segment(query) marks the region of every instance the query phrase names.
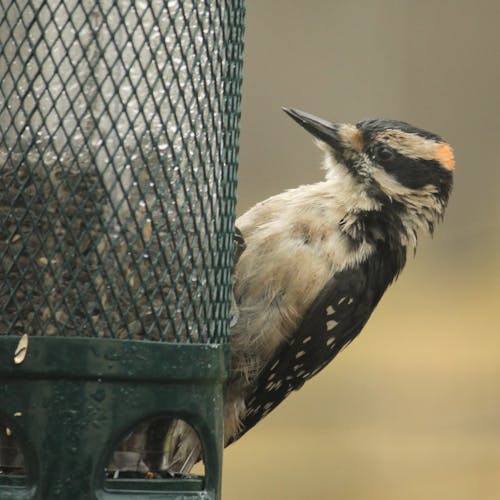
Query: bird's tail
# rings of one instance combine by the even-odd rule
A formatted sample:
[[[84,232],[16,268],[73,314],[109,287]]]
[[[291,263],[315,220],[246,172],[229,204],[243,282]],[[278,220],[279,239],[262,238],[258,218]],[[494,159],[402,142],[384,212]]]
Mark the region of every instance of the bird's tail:
[[[182,420],[164,417],[144,422],[125,438],[114,453],[111,461],[107,469],[117,477],[133,474],[142,474],[148,477],[158,476],[168,476],[180,474],[188,474],[196,462],[202,459],[202,447],[197,434],[192,427]]]
[[[163,446],[163,461],[161,465],[162,470],[167,470],[173,473],[188,474],[196,463],[202,459],[202,447],[198,435],[191,426],[182,420],[173,420],[167,433],[166,434]]]

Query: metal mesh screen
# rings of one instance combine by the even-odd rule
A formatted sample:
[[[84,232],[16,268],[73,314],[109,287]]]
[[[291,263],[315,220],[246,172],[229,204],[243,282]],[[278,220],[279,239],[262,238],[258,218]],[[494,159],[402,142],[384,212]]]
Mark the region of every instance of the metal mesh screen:
[[[243,0],[0,0],[0,334],[86,336],[197,342],[219,342],[225,339],[230,303],[230,275],[240,92]]]

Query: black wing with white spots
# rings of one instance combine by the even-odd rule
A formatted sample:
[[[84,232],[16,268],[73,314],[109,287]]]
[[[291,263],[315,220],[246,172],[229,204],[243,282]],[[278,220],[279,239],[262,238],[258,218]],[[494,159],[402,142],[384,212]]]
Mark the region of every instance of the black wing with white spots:
[[[282,345],[260,374],[254,389],[246,399],[247,412],[242,424],[242,430],[235,440],[245,433],[283,401],[291,392],[298,389],[321,370],[336,356],[338,352],[355,338],[364,326],[385,290],[397,273],[396,269],[381,265],[377,255],[373,257],[356,269],[345,270],[334,275],[310,307],[295,335],[290,341]]]

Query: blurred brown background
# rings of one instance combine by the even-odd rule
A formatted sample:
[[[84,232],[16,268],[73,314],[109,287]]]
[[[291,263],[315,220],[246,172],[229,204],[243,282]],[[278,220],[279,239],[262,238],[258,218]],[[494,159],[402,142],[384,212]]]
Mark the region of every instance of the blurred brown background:
[[[388,291],[361,336],[322,373],[291,397],[240,441],[226,450],[224,460],[224,500],[381,499],[500,499],[500,302],[499,237],[500,229],[499,101],[500,75],[499,55],[500,3],[496,0],[422,0],[248,0],[244,73],[238,212],[242,212],[258,201],[288,188],[322,179],[321,156],[308,135],[280,110],[281,105],[296,107],[336,121],[354,122],[367,117],[397,118],[441,134],[455,147],[457,162],[455,186],[444,225],[438,227],[433,241],[422,240],[416,260],[411,259],[399,281]]]

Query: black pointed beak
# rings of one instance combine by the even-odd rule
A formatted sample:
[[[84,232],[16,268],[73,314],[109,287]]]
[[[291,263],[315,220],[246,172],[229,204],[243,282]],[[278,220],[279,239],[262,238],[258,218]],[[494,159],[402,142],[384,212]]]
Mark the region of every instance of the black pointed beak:
[[[282,109],[293,119],[316,138],[328,144],[337,151],[341,152],[343,148],[341,138],[339,134],[341,125],[332,123],[314,115],[295,109],[283,107]]]

